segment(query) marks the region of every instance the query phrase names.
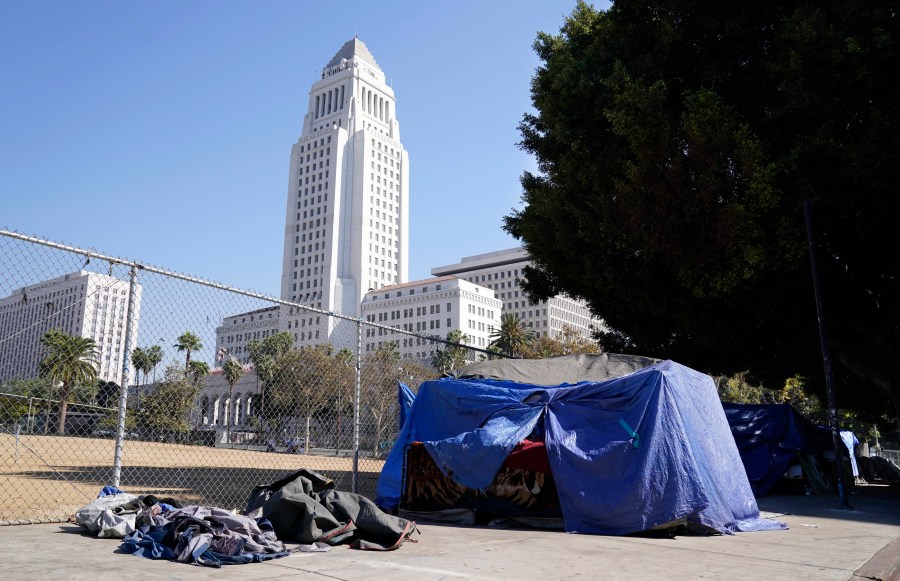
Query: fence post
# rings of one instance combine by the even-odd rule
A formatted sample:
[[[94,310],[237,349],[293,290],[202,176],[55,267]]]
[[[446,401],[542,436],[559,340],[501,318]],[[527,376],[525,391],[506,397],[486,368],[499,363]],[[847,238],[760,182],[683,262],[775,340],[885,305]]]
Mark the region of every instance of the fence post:
[[[137,283],[137,266],[131,265],[126,319],[125,340],[123,351],[123,358],[118,411],[118,417],[115,446],[112,486],[118,487],[120,483],[126,415],[126,409],[131,362],[130,356],[133,349],[133,334],[135,302],[135,294]]]
[[[358,493],[359,457],[360,446],[359,443],[360,421],[361,389],[361,369],[362,347],[362,319],[357,320],[357,345],[353,415],[353,455],[352,478],[352,493]]]

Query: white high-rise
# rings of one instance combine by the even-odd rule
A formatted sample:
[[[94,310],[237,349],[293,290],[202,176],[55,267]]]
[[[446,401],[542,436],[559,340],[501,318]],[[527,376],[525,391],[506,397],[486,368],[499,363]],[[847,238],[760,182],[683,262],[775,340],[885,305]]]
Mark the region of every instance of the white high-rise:
[[[356,37],[342,46],[322,71],[320,79],[313,84],[300,138],[292,148],[286,213],[281,295],[283,299],[352,316],[359,316],[362,299],[368,290],[406,282],[408,275],[408,156],[400,140],[393,89],[386,83],[385,75],[365,45]]]
[[[408,281],[408,155],[400,141],[394,94],[376,60],[362,41],[355,37],[344,44],[322,70],[320,78],[312,87],[301,133],[291,152],[285,221],[281,299],[357,318],[366,292]],[[298,346],[330,342],[336,346],[355,346],[356,331],[345,321],[296,308],[280,306],[226,317],[216,331],[218,349],[249,363],[248,342],[282,330],[292,333]]]
[[[114,277],[82,270],[14,290],[10,296],[0,299],[0,380],[36,377],[38,373],[38,363],[45,354],[40,340],[49,329],[58,329],[68,334],[95,340],[98,379],[120,383],[125,354],[125,336],[129,283]],[[138,283],[135,287],[133,319],[134,344],[136,345],[140,317],[141,287]]]

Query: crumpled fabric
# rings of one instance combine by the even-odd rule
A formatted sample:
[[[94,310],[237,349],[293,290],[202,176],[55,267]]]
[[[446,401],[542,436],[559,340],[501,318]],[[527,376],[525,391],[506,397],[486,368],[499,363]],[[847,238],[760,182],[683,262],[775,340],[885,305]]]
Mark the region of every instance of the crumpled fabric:
[[[141,525],[149,524],[152,516],[175,508],[171,505],[160,501],[154,495],[147,495],[137,496],[125,493],[112,486],[107,486],[100,490],[99,497],[76,512],[75,522],[91,531],[101,538],[122,538],[132,533]]]
[[[278,539],[270,523],[264,520],[233,514],[225,509],[201,506],[189,506],[149,516],[150,524],[138,527],[136,531],[124,539],[121,550],[135,555],[153,559],[167,559],[204,566],[217,567],[224,565],[252,563],[286,556],[291,554]]]
[[[137,510],[129,510],[128,506],[139,500],[138,496],[120,492],[112,494],[106,494],[92,501],[77,511],[75,515],[75,523],[96,534],[101,537],[121,538],[135,530]]]
[[[371,550],[392,550],[397,548],[416,531],[415,522],[400,518],[383,512],[370,500],[358,494],[334,490],[333,481],[311,470],[303,469],[269,485],[256,486],[251,493],[245,511],[248,515],[265,517],[270,520],[278,537],[286,541],[304,543],[322,542],[332,545],[348,542],[352,548]]]

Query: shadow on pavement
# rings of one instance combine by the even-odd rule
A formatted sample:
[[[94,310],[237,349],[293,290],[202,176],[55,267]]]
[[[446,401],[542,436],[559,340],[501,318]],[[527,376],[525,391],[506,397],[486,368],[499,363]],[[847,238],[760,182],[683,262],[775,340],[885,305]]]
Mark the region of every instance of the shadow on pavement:
[[[138,466],[122,467],[119,489],[134,494],[155,494],[161,497],[172,497],[186,504],[201,504],[226,508],[243,508],[253,488],[258,485],[268,484],[304,467],[300,459],[292,470],[260,468],[215,467],[192,468],[188,467],[167,468]],[[85,467],[73,466],[57,471],[30,471],[19,476],[45,480],[97,484],[98,491],[109,482],[102,479],[104,475],[112,476],[112,467]],[[358,493],[373,499],[378,477],[377,473],[360,472],[358,482]],[[340,490],[352,490],[352,473],[348,471],[317,470],[321,473],[335,481],[335,487]]]
[[[850,510],[840,509],[837,495],[776,495],[761,497],[757,499],[760,510],[781,514],[808,516],[900,526],[900,486],[870,485],[857,486],[849,496]]]

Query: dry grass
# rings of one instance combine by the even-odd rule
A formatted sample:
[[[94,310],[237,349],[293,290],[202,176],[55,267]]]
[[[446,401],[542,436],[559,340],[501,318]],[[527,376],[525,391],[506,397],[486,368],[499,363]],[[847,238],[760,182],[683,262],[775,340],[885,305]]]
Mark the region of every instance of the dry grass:
[[[333,478],[340,489],[350,490],[352,474],[352,459],[344,457],[282,454],[152,442],[126,441],[124,445],[120,488],[131,493],[153,493],[159,496],[171,496],[183,502],[205,504],[230,508],[241,508],[254,485],[268,483],[300,468],[312,469]],[[35,435],[22,435],[18,440],[10,434],[0,434],[0,522],[64,520],[97,495],[98,490],[112,480],[115,440]],[[382,460],[360,459],[359,491],[368,496],[374,495],[374,484],[383,465]]]

